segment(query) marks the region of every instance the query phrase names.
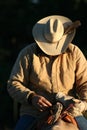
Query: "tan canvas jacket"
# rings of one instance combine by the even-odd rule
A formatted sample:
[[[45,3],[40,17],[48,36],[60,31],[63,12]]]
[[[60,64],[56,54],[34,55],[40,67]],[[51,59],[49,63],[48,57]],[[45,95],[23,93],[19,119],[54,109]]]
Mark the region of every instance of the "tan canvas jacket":
[[[27,99],[30,94],[34,91],[38,94],[42,95],[47,98],[50,102],[53,102],[53,93],[62,92],[66,94],[75,95],[77,94],[81,99],[87,99],[87,63],[86,59],[80,50],[76,45],[70,44],[65,53],[59,55],[53,58],[43,54],[44,55],[37,54],[36,43],[33,43],[23,49],[20,53],[15,63],[11,73],[10,77],[8,81],[8,85],[7,87],[8,91],[12,98],[16,100],[21,103],[21,107],[20,112],[21,115],[25,114],[29,114],[35,116],[39,116],[40,114],[40,112],[33,107],[33,106],[28,103]]]

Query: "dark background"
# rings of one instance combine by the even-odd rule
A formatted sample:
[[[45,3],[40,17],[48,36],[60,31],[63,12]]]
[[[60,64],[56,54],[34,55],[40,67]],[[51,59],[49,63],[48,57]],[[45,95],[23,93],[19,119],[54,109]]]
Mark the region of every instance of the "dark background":
[[[33,42],[34,40],[32,36],[32,28],[35,23],[42,18],[47,16],[50,15],[63,15],[70,18],[72,21],[79,20],[80,20],[82,25],[77,29],[77,32],[75,37],[73,41],[73,43],[80,47],[80,48],[83,52],[86,58],[87,56],[87,9],[87,0],[0,0],[0,127],[5,127],[5,126],[9,128],[14,126],[13,111],[13,101],[11,98],[8,94],[6,89],[7,85],[7,81],[9,77],[12,67],[15,61],[20,50],[27,45]],[[4,129],[6,128],[0,128],[0,130]]]

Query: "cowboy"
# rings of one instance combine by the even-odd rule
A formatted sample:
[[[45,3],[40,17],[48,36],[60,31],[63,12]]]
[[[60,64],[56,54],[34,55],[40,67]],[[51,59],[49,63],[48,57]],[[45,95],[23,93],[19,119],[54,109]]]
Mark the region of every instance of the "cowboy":
[[[26,130],[33,124],[36,119],[41,117],[46,110],[50,108],[54,104],[56,95],[61,92],[62,93],[66,96],[67,95],[79,100],[84,104],[82,109],[80,109],[81,105],[78,104],[80,103],[75,103],[73,107],[70,111],[72,115],[77,116],[81,114],[87,109],[85,106],[86,106],[87,96],[87,62],[85,57],[81,51],[76,45],[72,44],[72,41],[74,37],[76,32],[76,28],[80,25],[80,22],[78,21],[74,23],[68,18],[64,16],[57,15],[53,15],[41,19],[35,24],[32,31],[35,42],[31,44],[30,44],[23,49],[21,51],[14,65],[9,79],[8,82],[7,88],[9,93],[11,97],[21,104],[20,111],[20,117],[16,126],[15,130]],[[78,115],[73,114],[78,112]],[[60,99],[61,99],[59,95],[58,101]],[[62,102],[65,103],[65,100]],[[79,109],[78,108],[79,105]]]

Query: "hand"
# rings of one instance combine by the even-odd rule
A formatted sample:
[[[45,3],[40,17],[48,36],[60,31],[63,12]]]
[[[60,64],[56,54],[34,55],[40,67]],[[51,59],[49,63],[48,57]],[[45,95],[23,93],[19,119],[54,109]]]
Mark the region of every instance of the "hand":
[[[53,105],[47,100],[47,99],[42,96],[35,94],[34,96],[33,94],[32,101],[32,105],[36,107],[38,110],[43,111],[47,109],[49,107]]]
[[[70,104],[74,103],[73,102],[73,97],[68,95],[63,94],[65,93],[59,92],[57,93],[55,99],[56,97],[56,101],[61,102],[64,106],[66,109],[69,105]]]
[[[87,102],[86,101],[78,100],[80,99],[75,99],[74,97],[67,95],[66,95],[61,92],[60,92],[56,94],[56,100],[60,101],[65,107],[66,108],[70,105],[68,104],[73,104],[73,106],[74,107],[70,108],[69,112],[74,116],[77,116],[82,115],[83,112],[87,110]]]
[[[81,114],[85,111],[86,105],[87,103],[83,101],[77,99],[73,99],[74,103],[73,106],[69,111],[72,115],[76,117],[77,116],[83,115]]]

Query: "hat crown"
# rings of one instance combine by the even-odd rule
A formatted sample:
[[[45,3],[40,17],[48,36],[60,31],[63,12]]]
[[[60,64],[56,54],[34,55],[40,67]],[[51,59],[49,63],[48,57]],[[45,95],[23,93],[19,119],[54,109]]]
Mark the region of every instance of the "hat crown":
[[[49,42],[54,43],[58,42],[62,37],[63,36],[64,30],[62,22],[58,19],[51,19],[53,18],[49,19],[45,25],[44,30],[44,35],[45,39]]]

